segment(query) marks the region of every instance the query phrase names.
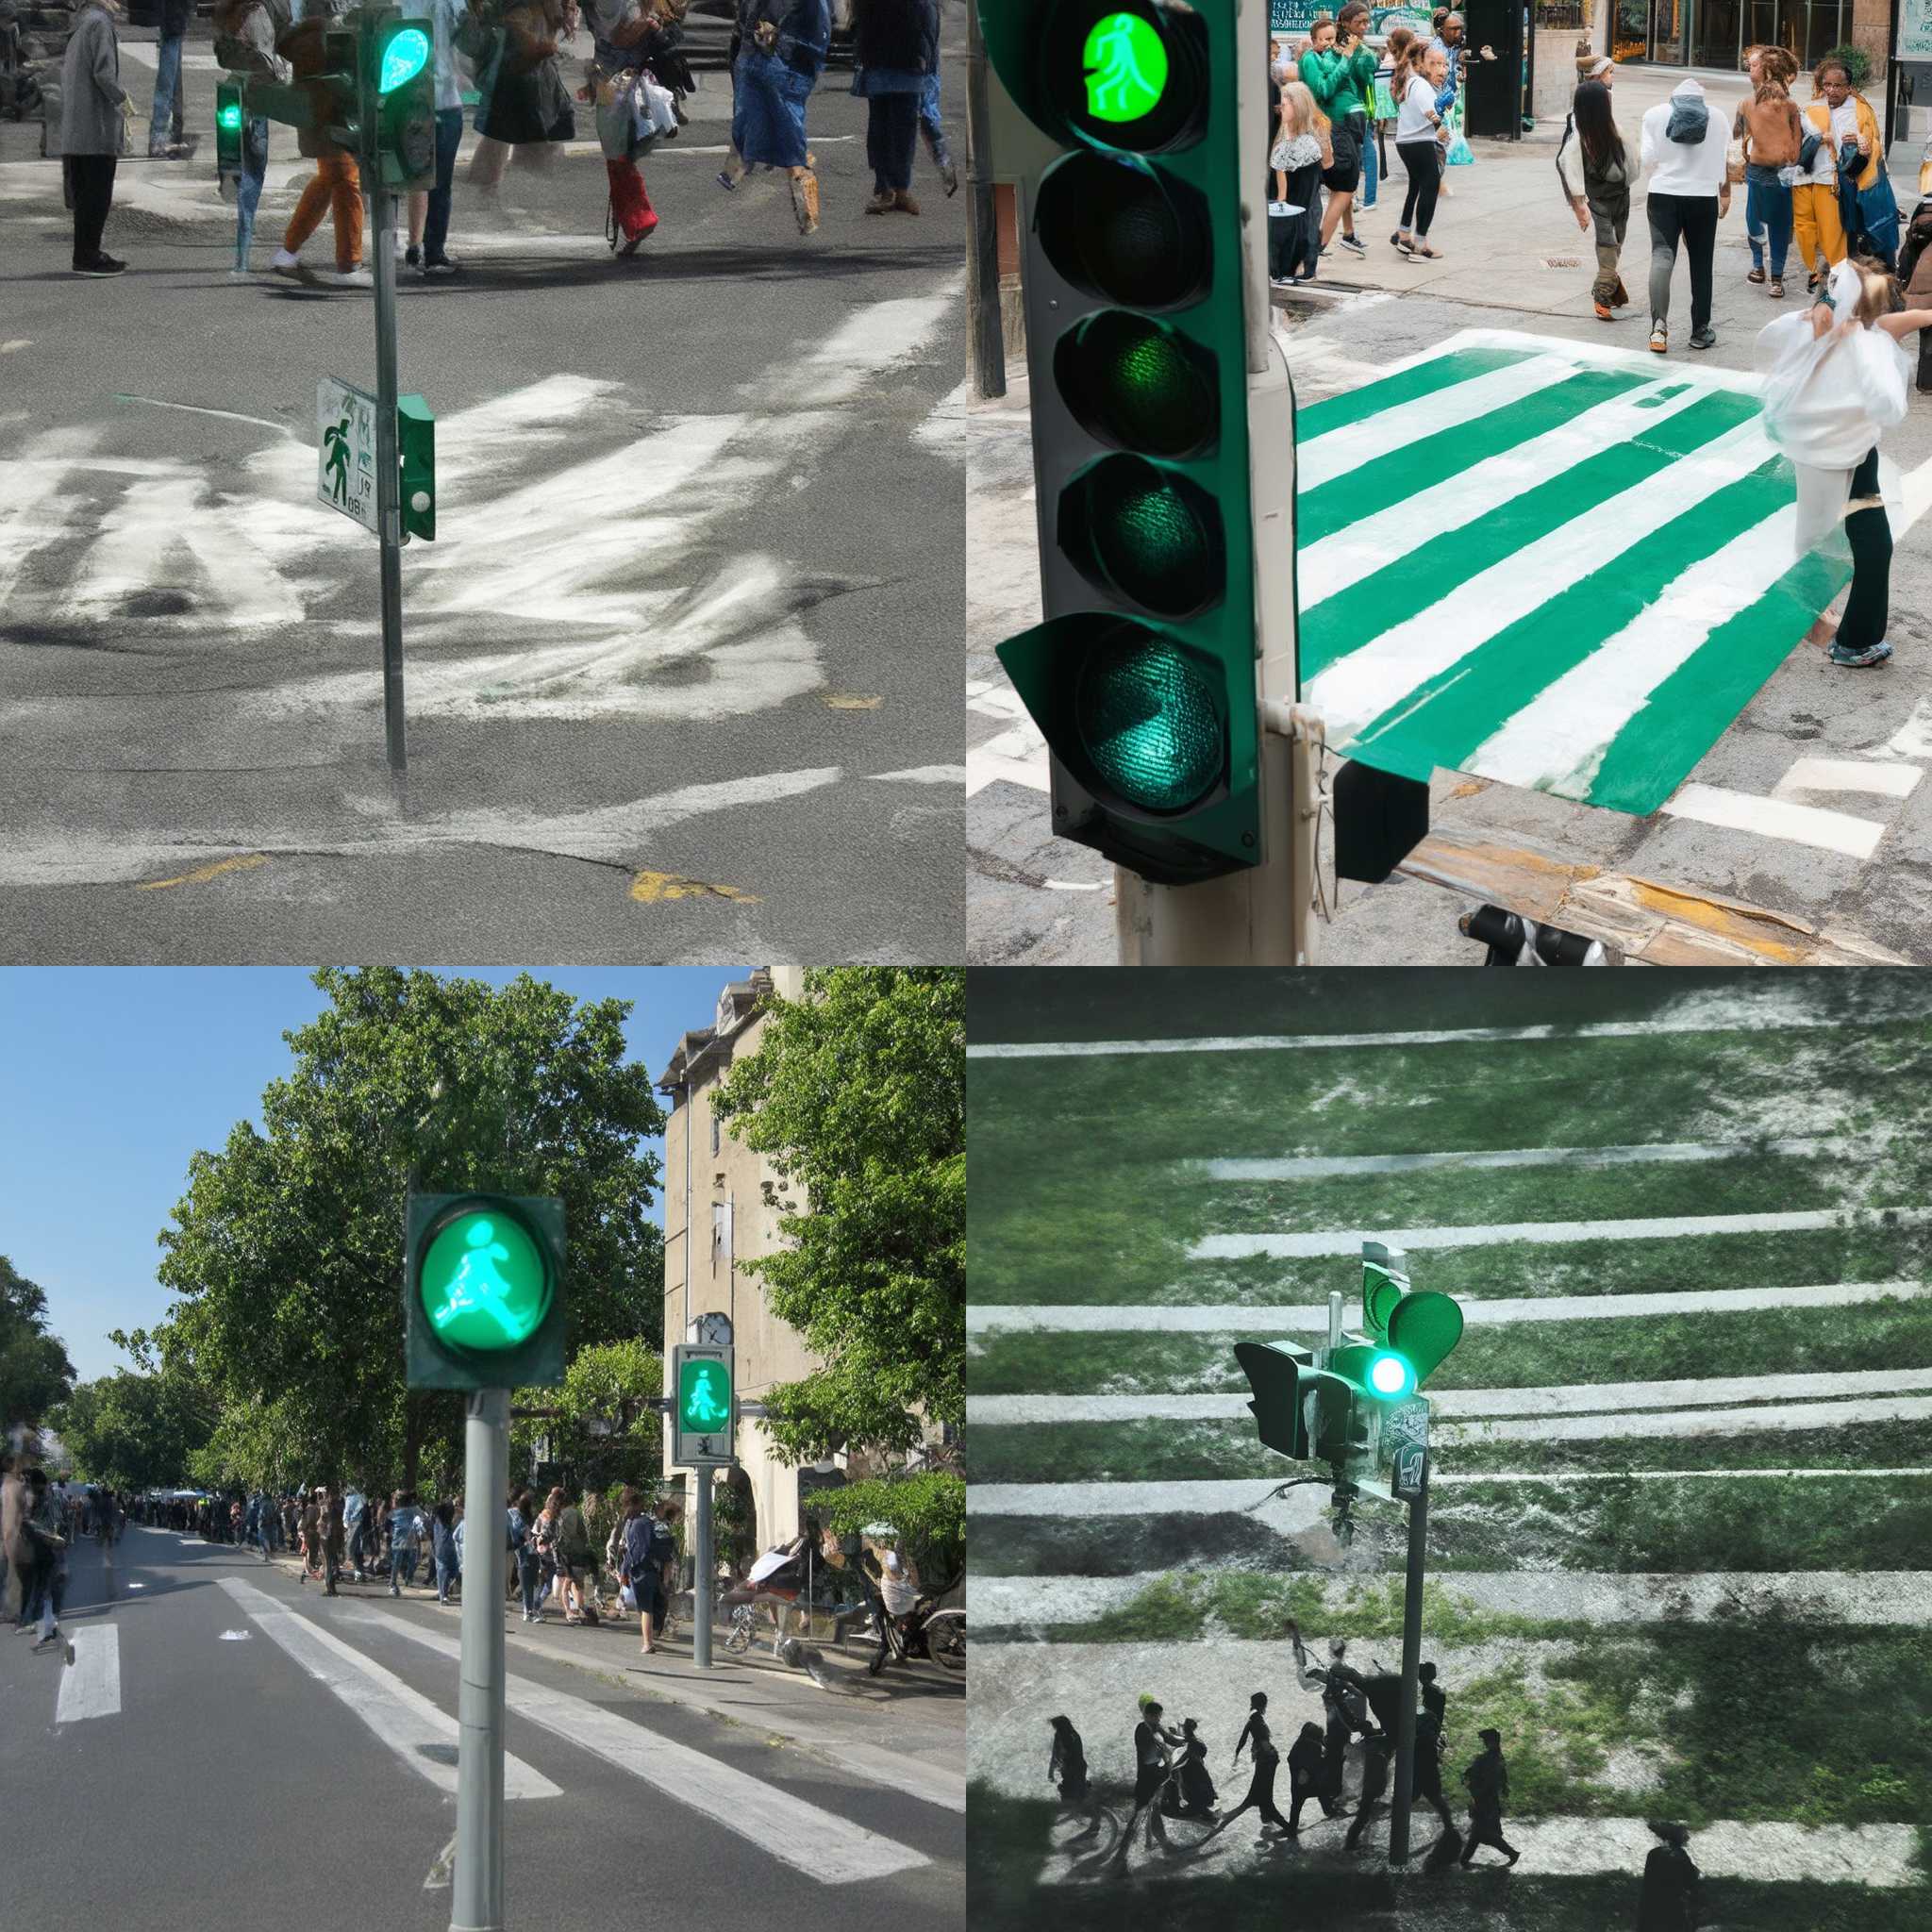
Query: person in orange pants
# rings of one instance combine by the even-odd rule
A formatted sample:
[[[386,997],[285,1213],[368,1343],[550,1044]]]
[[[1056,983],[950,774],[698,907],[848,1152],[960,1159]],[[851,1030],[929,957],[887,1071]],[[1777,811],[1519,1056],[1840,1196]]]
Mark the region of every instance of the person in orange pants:
[[[327,209],[333,221],[338,279],[358,286],[372,286],[373,278],[361,265],[363,216],[360,182],[354,155],[333,143],[321,128],[297,128],[298,151],[316,161],[316,173],[305,188],[271,267],[275,273],[295,279],[308,278],[298,255]],[[326,17],[318,13],[294,24],[277,40],[277,53],[290,61],[297,85],[323,71],[323,33]]]
[[[1807,164],[1801,158],[1799,178],[1792,188],[1794,242],[1813,290],[1847,255],[1847,243],[1840,210],[1837,158],[1828,106],[1821,100],[1812,102],[1801,117],[1801,135],[1816,139],[1812,158]]]

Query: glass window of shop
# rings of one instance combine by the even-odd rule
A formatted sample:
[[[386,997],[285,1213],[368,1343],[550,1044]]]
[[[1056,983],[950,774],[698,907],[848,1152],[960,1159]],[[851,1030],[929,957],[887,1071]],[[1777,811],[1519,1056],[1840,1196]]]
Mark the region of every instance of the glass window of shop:
[[[1614,17],[1612,56],[1620,62],[1638,61],[1730,71],[1739,68],[1743,46],[1764,43],[1786,46],[1807,71],[1832,47],[1845,43],[1851,29],[1851,0],[1618,0]]]

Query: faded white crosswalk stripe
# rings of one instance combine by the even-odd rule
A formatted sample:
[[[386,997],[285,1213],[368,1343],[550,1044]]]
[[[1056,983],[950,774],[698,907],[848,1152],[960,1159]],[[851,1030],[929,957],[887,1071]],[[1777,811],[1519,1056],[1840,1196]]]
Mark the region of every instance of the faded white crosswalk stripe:
[[[1610,1165],[1692,1163],[1770,1156],[1809,1157],[1827,1144],[1821,1137],[1798,1137],[1765,1142],[1676,1142],[1584,1147],[1556,1147],[1266,1158],[1210,1158],[1183,1160],[1179,1165],[1184,1174],[1220,1182],[1287,1181],[1447,1170],[1511,1169],[1529,1166],[1557,1166],[1585,1169]]]
[[[343,1703],[406,1765],[448,1795],[456,1793],[458,1725],[428,1698],[330,1632],[289,1609],[259,1590],[236,1578],[220,1578],[219,1583],[261,1631]],[[505,1793],[508,1798],[525,1799],[559,1795],[559,1788],[517,1757],[505,1754]]]
[[[505,1690],[508,1709],[702,1813],[779,1861],[825,1885],[863,1881],[930,1863],[926,1855],[861,1826],[582,1698],[510,1674]],[[460,1641],[371,1609],[351,1613],[350,1622],[415,1642],[453,1660],[460,1657]]]
[[[75,1629],[70,1633],[75,1660],[62,1671],[56,1712],[57,1725],[119,1714],[122,1707],[118,1626],[111,1622]]]

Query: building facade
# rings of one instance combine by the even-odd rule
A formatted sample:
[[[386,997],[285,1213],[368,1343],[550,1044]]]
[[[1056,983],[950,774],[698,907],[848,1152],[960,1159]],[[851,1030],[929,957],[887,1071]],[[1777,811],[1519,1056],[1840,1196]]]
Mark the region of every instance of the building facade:
[[[665,1137],[665,1290],[662,1346],[667,1367],[675,1342],[717,1339],[716,1317],[729,1323],[741,1402],[758,1402],[772,1385],[803,1378],[817,1363],[796,1330],[769,1311],[758,1275],[744,1273],[744,1265],[782,1246],[778,1179],[768,1159],[727,1133],[714,1108],[719,1086],[738,1058],[757,1053],[764,1028],[762,1003],[773,991],[795,1001],[804,991],[802,968],[761,968],[722,991],[710,1025],[685,1033],[656,1086],[671,1099]],[[765,1549],[798,1533],[804,1499],[814,1488],[844,1481],[842,1456],[803,1470],[778,1462],[758,1421],[741,1420],[735,1445],[739,1460],[729,1506],[721,1503],[720,1557]],[[695,1478],[686,1474],[687,1504]],[[668,1471],[670,1445],[667,1418],[665,1452]]]

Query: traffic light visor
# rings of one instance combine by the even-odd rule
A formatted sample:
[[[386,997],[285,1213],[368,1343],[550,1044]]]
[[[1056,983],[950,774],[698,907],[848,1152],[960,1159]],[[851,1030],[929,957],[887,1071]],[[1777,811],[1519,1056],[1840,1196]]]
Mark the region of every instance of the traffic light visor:
[[[383,46],[377,91],[385,95],[409,81],[421,73],[429,60],[431,48],[428,37],[421,28],[410,26],[397,31]]]
[[[1091,651],[1080,672],[1074,698],[1074,733],[1095,777],[1124,802],[1150,813],[1179,813],[1197,804],[1222,780],[1225,762],[1225,733],[1221,709],[1208,676],[1194,657],[1169,640],[1137,626],[1124,627]]]
[[[1060,338],[1055,352],[1056,384],[1073,414],[1091,434],[1113,446],[1175,461],[1195,456],[1211,444],[1218,436],[1218,409],[1211,372],[1203,369],[1196,352],[1168,326],[1124,309],[1109,308],[1083,319]]]
[[[499,1208],[475,1207],[455,1210],[437,1231],[425,1249],[417,1285],[425,1316],[440,1340],[448,1346],[475,1353],[493,1353],[518,1347],[538,1331],[549,1310],[555,1287],[541,1248],[517,1217]]]

